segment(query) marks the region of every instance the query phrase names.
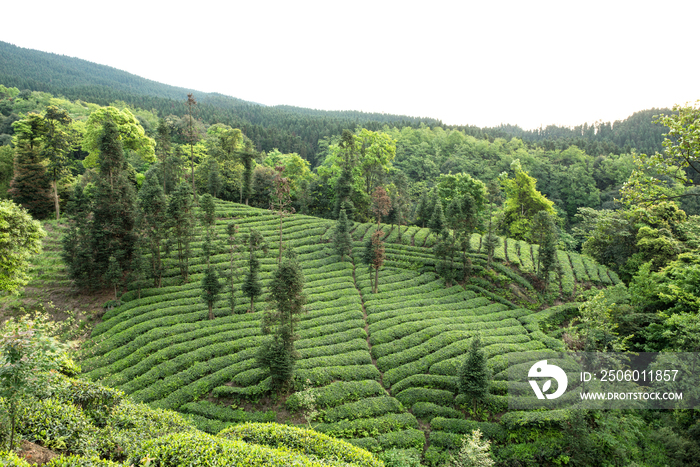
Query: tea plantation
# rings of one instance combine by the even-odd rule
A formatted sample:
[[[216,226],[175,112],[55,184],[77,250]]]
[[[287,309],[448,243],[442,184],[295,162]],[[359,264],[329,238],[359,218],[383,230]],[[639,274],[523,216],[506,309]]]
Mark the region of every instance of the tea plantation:
[[[354,224],[352,254],[342,263],[332,244],[334,221],[294,214],[283,221],[283,242],[296,251],[306,279],[307,312],[299,322],[295,376],[297,391],[288,397],[270,397],[268,374],[257,366],[255,356],[262,339],[261,316],[267,304],[264,296],[256,301],[253,313],[245,313],[250,300],[242,295],[240,284],[247,266],[244,254],[236,262],[236,310],[233,314],[225,292],[214,306],[214,320],[208,319],[208,307],[201,299],[201,282],[206,265],[201,237],[194,243],[189,282],[183,283],[173,259],[160,288],[153,288],[151,280],[131,284],[120,305],[107,311],[93,332],[81,363],[85,377],[128,393],[134,401],[180,412],[202,430],[214,434],[245,422],[297,423],[378,454],[394,449],[413,451],[424,465],[441,465],[451,449],[460,448],[462,435],[478,428],[493,442],[493,451],[506,450],[514,457],[528,450],[528,430],[538,428],[540,436],[556,438],[567,415],[554,411],[534,413],[507,411],[504,369],[509,361],[553,358],[564,343],[543,331],[575,314],[578,305],[568,303],[580,287],[603,287],[620,282],[615,274],[582,255],[558,251],[559,271],[551,276],[547,298],[560,304],[548,308],[531,283],[538,247],[506,238],[496,250],[494,270],[487,270],[479,234],[471,237],[473,274],[468,283],[445,287],[445,281],[436,275],[431,247],[436,239],[427,228],[403,227],[400,240],[398,228],[382,224],[387,260],[379,273],[379,293],[373,293],[367,264],[360,261],[364,240],[378,228],[373,224]],[[263,234],[271,250],[261,261],[261,279],[266,285],[276,267],[279,242],[279,216],[267,211],[227,202],[217,202],[217,234],[224,239],[228,223],[235,223],[242,235],[254,227]],[[474,413],[457,390],[457,371],[475,332],[479,331],[492,376],[486,405]],[[210,261],[223,272],[230,267],[228,252],[221,246]],[[309,395],[313,395],[316,416],[309,420]]]

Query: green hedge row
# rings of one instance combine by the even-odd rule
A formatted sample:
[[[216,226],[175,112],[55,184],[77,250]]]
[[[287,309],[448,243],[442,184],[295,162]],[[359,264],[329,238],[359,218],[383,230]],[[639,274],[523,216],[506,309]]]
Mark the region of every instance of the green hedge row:
[[[575,253],[569,252],[568,255],[577,281],[582,282],[586,282],[591,281],[587,273],[584,265],[581,256]]]
[[[372,362],[371,357],[366,348],[364,350],[354,351],[339,355],[331,355],[309,358],[296,361],[296,368],[301,369],[308,369],[326,367],[362,365],[371,364]]]
[[[232,355],[226,355],[206,361],[199,361],[185,370],[158,381],[146,388],[132,394],[133,399],[140,402],[167,400],[181,401],[175,395],[181,393],[187,393],[192,398],[181,399],[182,403],[189,402],[199,396],[207,393],[213,387],[196,391],[188,390],[193,383],[199,386],[204,384],[203,377],[226,369],[230,377],[224,382],[229,381],[239,372],[247,370],[256,366],[255,357],[257,349],[253,347]],[[173,406],[167,402],[162,408],[176,408],[183,404]]]
[[[412,406],[412,413],[418,418],[426,422],[430,423],[434,418],[439,417],[460,419],[464,417],[463,413],[450,407],[448,407],[430,402],[418,402]]]
[[[375,323],[400,316],[404,314],[409,310],[419,309],[420,310],[443,309],[447,310],[464,309],[471,309],[487,305],[491,302],[483,297],[476,297],[474,292],[470,291],[466,292],[460,292],[437,298],[411,300],[407,300],[404,307],[393,306],[389,307],[384,306],[378,307],[374,304],[366,304],[366,308],[368,312],[368,323]],[[450,289],[456,289],[455,286]]]
[[[224,422],[238,423],[249,422],[276,422],[276,413],[272,410],[265,412],[248,412],[242,409],[232,409],[229,407],[216,404],[206,401],[201,402],[191,402],[182,406],[179,410],[187,414],[197,415]]]
[[[531,341],[526,343],[512,344],[498,344],[490,345],[484,348],[487,359],[500,354],[505,354],[515,352],[521,352],[531,350],[540,350],[545,348],[544,343],[537,341]],[[452,376],[456,376],[458,369],[461,364],[462,356],[457,357],[448,358],[438,362],[430,366],[429,370],[431,374],[436,374]]]
[[[411,387],[402,391],[395,396],[397,400],[407,407],[411,407],[418,402],[431,402],[435,404],[448,407],[454,405],[454,392],[438,389],[431,389],[420,387]]]
[[[119,389],[131,394],[153,385],[162,380],[186,371],[193,366],[201,362],[205,362],[223,357],[235,362],[251,357],[250,349],[259,346],[262,341],[262,336],[252,336],[230,341],[220,342],[202,347],[184,354],[178,355],[170,360],[165,360],[153,366],[147,371],[135,377],[124,384],[120,385]]]
[[[326,386],[334,381],[358,381],[371,379],[380,380],[380,373],[376,366],[372,364],[366,365],[325,367],[320,368],[298,369],[295,370],[295,377],[297,388],[302,387],[308,379],[314,387]]]
[[[355,402],[347,403],[327,410],[320,415],[320,419],[324,422],[329,423],[336,422],[342,420],[352,420],[362,418],[368,418],[381,416],[390,413],[401,413],[405,411],[403,406],[396,398],[385,396],[368,398]]]
[[[478,293],[488,298],[493,301],[497,302],[510,307],[514,309],[519,307],[501,296],[493,293],[483,288],[476,285],[470,284],[466,284],[465,287],[466,288],[473,291]]]
[[[315,405],[320,408],[331,408],[349,402],[353,402],[365,398],[377,396],[386,395],[384,388],[375,380],[365,380],[363,381],[335,382],[327,386],[313,390],[315,397]],[[298,411],[302,409],[302,394],[298,392],[289,396],[286,402],[286,407],[291,411]]]
[[[308,334],[304,332],[299,333],[304,337],[295,342],[295,348],[300,351],[304,349],[324,346],[329,345],[333,342],[345,342],[360,339],[364,341],[366,346],[367,335],[364,327],[352,327],[347,330],[335,331],[339,326],[333,326],[324,333],[320,334],[320,337],[315,337],[305,338]]]
[[[273,448],[282,448],[323,460],[352,464],[358,467],[383,467],[383,463],[367,452],[345,442],[314,431],[291,426],[270,423],[266,424],[259,424],[247,423],[231,427],[219,433],[217,437],[233,440],[238,440],[255,445],[267,446]]]
[[[387,432],[403,430],[409,428],[418,428],[418,422],[415,416],[409,413],[391,413],[382,416],[371,418],[365,418],[350,420],[343,420],[333,423],[322,423],[314,426],[315,430],[337,438],[358,438],[373,437]]]
[[[337,344],[332,344],[329,342],[335,342],[334,335],[329,337],[327,345],[319,344],[318,346],[301,349],[298,349],[302,360],[316,357],[338,355],[344,354],[356,351],[362,351],[367,352],[368,349],[367,344],[366,337],[348,341],[341,341]],[[365,330],[359,327],[360,331],[364,331]]]
[[[392,386],[392,392],[397,394],[405,389],[421,387],[435,389],[442,389],[454,393],[458,390],[456,377],[441,375],[417,374],[408,377],[400,381]]]

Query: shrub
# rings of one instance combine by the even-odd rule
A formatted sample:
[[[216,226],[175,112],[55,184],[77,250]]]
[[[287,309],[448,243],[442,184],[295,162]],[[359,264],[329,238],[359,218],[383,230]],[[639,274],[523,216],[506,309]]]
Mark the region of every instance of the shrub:
[[[343,420],[333,423],[322,423],[314,426],[315,430],[337,438],[361,438],[370,436],[373,437],[383,433],[402,430],[409,428],[418,428],[418,422],[415,416],[409,413],[392,413],[381,416],[372,418],[364,418],[352,420]]]
[[[412,406],[412,412],[417,418],[430,423],[435,417],[454,418],[458,419],[463,418],[463,414],[459,411],[452,408],[439,405],[429,402],[418,402]]]
[[[396,397],[403,405],[408,407],[413,405],[418,402],[430,402],[444,406],[450,406],[454,404],[454,392],[437,389],[417,388],[409,388],[397,394]]]
[[[56,457],[46,464],[45,467],[123,467],[125,464],[99,458],[95,456],[87,457],[73,455],[66,457]]]
[[[382,448],[384,450],[396,448],[403,449],[408,449],[412,448],[416,449],[423,450],[425,443],[425,434],[422,430],[414,429],[406,429],[408,430],[389,432],[381,435],[377,437],[377,441]]]
[[[355,464],[359,467],[381,467],[381,463],[369,453],[350,444],[313,431],[290,426],[271,423],[267,424],[255,424],[248,423],[228,428],[219,433],[218,437],[233,440],[239,440],[257,445],[267,446],[273,448],[285,448],[293,451],[320,458]]]
[[[320,417],[327,422],[333,422],[345,419],[350,420],[361,418],[366,418],[380,416],[389,413],[400,413],[404,411],[403,405],[396,399],[392,397],[377,397],[360,400],[356,402],[348,403],[328,410]]]

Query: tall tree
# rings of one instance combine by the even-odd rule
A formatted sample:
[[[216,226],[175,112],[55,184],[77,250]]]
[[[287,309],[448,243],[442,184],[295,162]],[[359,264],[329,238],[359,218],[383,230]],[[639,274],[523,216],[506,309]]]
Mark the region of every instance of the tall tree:
[[[374,189],[372,196],[372,206],[371,204],[372,211],[375,216],[377,220],[377,225],[379,229],[381,223],[382,217],[386,217],[389,213],[391,209],[391,200],[384,187],[379,186]]]
[[[248,267],[248,272],[242,286],[242,291],[244,295],[250,298],[250,307],[248,312],[254,312],[254,302],[255,298],[262,294],[262,284],[258,276],[260,265],[258,258],[258,252],[261,251],[267,255],[267,246],[262,235],[256,229],[251,229],[246,241],[249,251]]]
[[[430,219],[432,215],[432,211],[430,208],[430,203],[429,196],[427,190],[424,190],[422,193],[416,208],[415,215],[415,222],[423,228],[425,228]]]
[[[276,166],[275,169],[276,173],[274,179],[274,192],[272,197],[270,209],[276,212],[279,216],[279,245],[278,264],[280,264],[282,259],[283,243],[283,218],[286,216],[295,212],[295,211],[291,204],[290,180],[286,177],[282,177],[282,174],[285,168],[284,166]]]
[[[509,230],[511,237],[521,240],[527,240],[534,216],[540,211],[545,211],[556,216],[553,202],[547,199],[543,194],[536,190],[536,180],[521,168],[520,160],[516,160],[510,165],[515,174],[514,178],[502,178],[502,184],[506,193],[503,211],[505,225]]]
[[[472,235],[479,225],[479,213],[477,205],[472,196],[468,193],[462,196],[453,198],[448,207],[446,218],[448,227],[454,232],[455,242],[461,252],[461,256],[463,272],[463,280],[467,279],[471,269],[471,258],[468,256],[471,249],[470,241]]]
[[[165,120],[161,118],[158,123],[156,142],[157,144],[155,150],[157,156],[161,164],[163,188],[163,193],[167,193],[166,188],[166,179],[168,175],[169,166],[165,163],[169,156],[172,147],[171,140],[171,135],[170,128]]]
[[[253,192],[253,174],[255,154],[251,144],[248,143],[238,154],[244,167],[243,178],[243,182],[241,186],[241,195],[240,204],[245,200],[245,205],[249,205],[249,200]]]
[[[197,199],[194,174],[194,145],[199,139],[195,123],[194,114],[194,106],[198,103],[191,92],[187,97],[188,124],[187,129],[187,138],[190,149],[190,160],[192,184],[193,200],[196,205]]]
[[[341,261],[344,261],[344,255],[351,255],[352,243],[352,239],[350,233],[350,229],[352,224],[348,219],[345,212],[345,207],[341,208],[339,218],[336,224],[333,241],[336,251],[341,257]]]
[[[298,356],[294,348],[294,342],[298,337],[296,333],[296,328],[300,315],[305,312],[304,307],[307,299],[303,291],[304,281],[303,273],[293,250],[286,250],[284,259],[273,275],[269,288],[270,298],[273,308],[273,312],[266,312],[263,318],[262,325],[263,334],[274,334],[272,340],[268,342],[267,349],[263,351],[263,362],[270,370],[273,387],[279,388],[292,381],[293,373],[293,362]],[[279,351],[283,349],[283,356]]]
[[[227,225],[227,230],[226,244],[228,248],[229,260],[229,269],[227,273],[229,282],[229,302],[232,314],[235,314],[236,299],[235,296],[235,283],[238,269],[237,262],[240,258],[239,250],[240,246],[238,236],[238,226],[232,222]]]
[[[545,211],[539,211],[535,216],[532,223],[530,241],[539,245],[536,268],[538,277],[544,282],[545,291],[549,280],[549,273],[555,269],[557,261],[556,252],[556,246],[558,238],[558,231],[552,215]]]
[[[42,143],[45,132],[45,122],[41,115],[30,113],[27,117],[12,124],[15,134],[15,146],[14,175],[10,183],[10,188],[8,192],[14,201],[29,211],[32,216],[39,219],[47,217],[53,208],[51,199],[49,183],[42,155]]]
[[[219,294],[221,291],[222,285],[218,277],[216,269],[209,264],[202,279],[201,287],[202,291],[201,296],[202,300],[207,304],[209,312],[208,316],[210,320],[214,320],[213,306],[216,302]]]
[[[382,239],[385,233],[378,228],[366,241],[363,258],[363,260],[368,264],[370,275],[374,269],[373,293],[378,293],[378,270],[382,267],[385,260],[385,248]]]
[[[138,214],[137,223],[142,237],[148,246],[150,253],[150,263],[148,275],[153,278],[153,287],[160,287],[162,282],[162,274],[164,269],[161,254],[161,247],[166,234],[166,223],[167,201],[158,179],[158,174],[152,167],[146,174],[140,190],[139,189],[137,202],[138,206]]]
[[[458,378],[458,382],[459,392],[465,395],[472,400],[474,409],[476,410],[477,402],[483,401],[488,393],[488,387],[489,375],[486,356],[481,345],[481,336],[477,333],[471,340],[470,349],[459,369]]]
[[[72,120],[66,110],[51,105],[46,108],[44,119],[45,121],[45,132],[42,156],[48,161],[47,172],[53,192],[56,220],[60,220],[60,207],[58,191],[58,184],[59,180],[65,173],[70,162],[68,155],[72,149],[76,142],[75,134],[69,127]]]
[[[491,269],[491,266],[495,250],[500,244],[500,238],[495,234],[498,228],[494,219],[494,210],[497,204],[501,199],[501,194],[498,182],[495,178],[488,185],[488,221],[486,234],[484,236],[482,242],[487,254],[487,267]]]
[[[135,194],[134,184],[130,180],[120,138],[118,126],[110,120],[105,120],[100,140],[99,171],[93,204],[92,219],[89,224],[87,239],[92,246],[91,251],[95,277],[102,277],[108,269],[110,257],[114,256],[121,271],[129,271],[131,261],[137,238],[134,228],[136,223]]]
[[[170,239],[173,239],[176,244],[178,265],[183,280],[187,283],[189,276],[190,245],[194,231],[194,221],[192,213],[192,201],[191,190],[186,183],[181,183],[171,196],[168,203],[167,212],[168,221],[167,225],[171,233]]]

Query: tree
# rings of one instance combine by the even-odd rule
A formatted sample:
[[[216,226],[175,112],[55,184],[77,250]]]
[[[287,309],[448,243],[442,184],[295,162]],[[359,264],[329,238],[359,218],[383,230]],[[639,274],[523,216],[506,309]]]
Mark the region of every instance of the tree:
[[[214,320],[213,310],[213,306],[217,299],[222,287],[222,285],[219,280],[216,270],[210,265],[208,265],[201,283],[202,292],[201,297],[203,301],[207,304],[209,312],[209,319]]]
[[[66,110],[64,110],[52,105],[47,107],[44,118],[45,122],[45,130],[44,143],[42,153],[43,158],[48,160],[47,172],[52,186],[56,216],[56,220],[60,220],[60,207],[58,191],[58,181],[65,173],[70,161],[67,154],[72,150],[75,143],[75,135],[73,131],[68,128],[72,120]]]
[[[378,228],[366,241],[364,252],[363,259],[368,265],[370,274],[374,269],[374,276],[373,293],[378,293],[378,270],[382,267],[385,260],[385,248],[382,239],[385,233]]]
[[[41,240],[46,234],[38,221],[33,220],[27,212],[9,200],[0,200],[0,290],[15,294],[28,283],[29,258],[33,255],[41,252]]]
[[[13,123],[15,134],[15,144],[14,175],[10,183],[10,188],[8,192],[14,201],[29,211],[33,217],[41,219],[46,218],[52,209],[49,181],[46,174],[46,168],[43,163],[42,144],[45,132],[45,120],[39,115],[30,113],[26,118]]]
[[[446,227],[446,221],[443,209],[442,204],[438,199],[434,206],[432,214],[428,223],[428,226],[435,235],[439,235]]]
[[[255,154],[251,144],[247,141],[248,144],[238,153],[239,157],[244,168],[243,177],[243,182],[241,186],[241,196],[240,203],[242,203],[245,198],[245,203],[247,206],[253,191],[253,174]]]
[[[262,284],[259,279],[258,275],[260,264],[257,257],[258,251],[262,250],[264,254],[267,254],[267,246],[262,235],[256,229],[251,229],[247,237],[246,241],[249,251],[249,265],[248,272],[242,286],[242,291],[244,295],[250,298],[250,307],[248,312],[254,312],[254,302],[255,298],[262,294]]]
[[[294,342],[298,337],[296,333],[296,326],[302,313],[307,299],[303,292],[304,276],[294,251],[288,250],[278,268],[275,272],[269,285],[270,301],[272,302],[274,311],[265,313],[262,322],[262,330],[265,335],[273,334],[273,338],[262,351],[262,362],[270,371],[273,388],[280,388],[291,381],[293,374],[293,362],[298,356],[294,348]]]
[[[166,180],[169,168],[166,162],[169,156],[171,149],[171,136],[170,129],[166,121],[160,118],[157,130],[156,145],[155,151],[161,164],[163,188],[163,193],[166,193]]]
[[[489,453],[490,449],[490,440],[482,441],[482,432],[478,429],[473,431],[469,435],[465,435],[462,440],[462,446],[456,456],[451,455],[449,460],[444,467],[490,467],[494,465],[494,461],[490,457]]]
[[[494,213],[495,205],[501,200],[501,195],[497,180],[495,179],[488,184],[488,194],[489,210],[487,231],[482,240],[483,246],[487,253],[487,267],[491,268],[494,252],[500,243],[500,239],[496,234],[497,226],[494,220]]]
[[[192,212],[192,199],[190,187],[185,183],[181,183],[177,188],[170,198],[167,209],[168,227],[171,232],[171,238],[176,242],[178,266],[182,277],[185,282],[188,282],[189,271],[190,245],[194,231],[194,222]]]
[[[351,223],[346,216],[345,208],[343,207],[340,211],[339,218],[336,224],[333,240],[336,251],[341,257],[341,261],[344,261],[344,255],[351,255],[352,245],[352,238],[350,234]]]
[[[278,264],[280,264],[282,259],[283,243],[283,219],[286,215],[293,214],[295,211],[291,204],[290,179],[281,176],[285,168],[284,166],[276,166],[275,169],[276,173],[274,179],[274,191],[270,207],[270,209],[276,211],[280,215],[279,226],[279,245]]]
[[[445,279],[447,287],[451,287],[456,275],[454,264],[454,259],[456,252],[454,235],[450,231],[449,229],[445,228],[437,235],[436,243],[433,247],[433,251],[436,261],[436,272]]]
[[[10,435],[9,450],[14,449],[14,440],[18,410],[21,406],[20,402],[27,396],[34,393],[37,388],[44,387],[48,371],[58,368],[59,355],[65,350],[50,334],[50,327],[45,318],[39,318],[31,321],[24,317],[19,320],[11,319],[3,324],[0,334],[0,395],[5,401],[4,405],[8,410],[10,418]]]
[[[686,188],[700,185],[700,100],[693,105],[674,106],[672,115],[655,116],[654,123],[666,126],[669,130],[664,139],[663,145],[664,149],[663,154],[657,152],[652,155],[642,154],[634,155],[635,169],[621,190],[623,200],[628,204],[651,204],[655,202],[694,194],[694,192],[687,192]]]
[[[545,291],[549,280],[549,273],[555,269],[557,263],[556,248],[558,237],[558,231],[552,215],[545,211],[539,211],[534,217],[530,231],[530,241],[539,245],[536,268],[538,277],[544,282]]]
[[[479,217],[479,209],[473,197],[468,193],[461,196],[454,197],[448,206],[446,218],[447,226],[454,232],[455,242],[461,252],[462,265],[463,271],[463,280],[467,279],[471,270],[471,260],[468,255],[471,249],[470,241],[472,235],[480,224]]]
[[[421,195],[416,210],[415,222],[425,229],[427,223],[430,219],[432,215],[432,211],[430,208],[430,203],[429,196],[427,190],[424,190]]]
[[[159,181],[157,172],[149,168],[137,197],[138,213],[137,223],[142,237],[147,244],[150,251],[150,263],[149,274],[153,279],[155,287],[160,287],[164,268],[161,256],[161,248],[165,234],[167,219],[166,215],[167,207],[167,202]]]
[[[117,290],[122,281],[123,276],[123,272],[120,265],[115,256],[110,256],[108,262],[108,267],[105,273],[105,279],[108,283],[112,285],[114,289],[114,300],[118,300],[118,294]]]
[[[526,240],[529,234],[532,220],[538,211],[545,211],[555,216],[554,203],[550,201],[536,189],[536,180],[525,172],[520,165],[520,161],[516,159],[510,166],[515,174],[514,178],[502,178],[501,182],[506,192],[506,197],[503,210],[505,226],[509,229],[510,237],[521,240]]]
[[[187,131],[187,140],[190,147],[190,159],[192,183],[192,187],[193,199],[195,203],[197,202],[194,172],[194,144],[198,141],[199,137],[196,131],[196,127],[194,123],[193,111],[194,111],[193,107],[197,104],[197,102],[191,93],[187,95],[188,122]]]
[[[477,402],[484,400],[488,393],[488,386],[489,376],[486,357],[481,346],[481,336],[477,333],[471,340],[470,349],[459,369],[458,378],[458,382],[459,392],[473,401],[474,410],[476,410]]]
[[[228,247],[229,259],[229,269],[228,273],[229,283],[229,302],[232,314],[235,314],[235,307],[236,303],[235,294],[235,283],[238,266],[236,264],[240,257],[238,251],[240,246],[237,239],[238,233],[238,226],[232,222],[227,225],[227,233],[226,242]]]
[[[391,209],[391,200],[386,191],[383,187],[379,186],[374,189],[372,196],[372,206],[371,204],[372,211],[375,216],[377,220],[377,225],[379,229],[379,227],[383,216],[387,216]]]
[[[152,163],[156,162],[155,149],[155,141],[146,135],[142,126],[128,109],[121,111],[115,107],[110,106],[97,109],[91,113],[85,125],[85,132],[82,142],[82,149],[90,154],[83,161],[84,168],[99,167],[98,160],[102,151],[101,146],[103,129],[105,122],[110,121],[116,126],[119,141],[123,148],[136,152],[146,162]]]

